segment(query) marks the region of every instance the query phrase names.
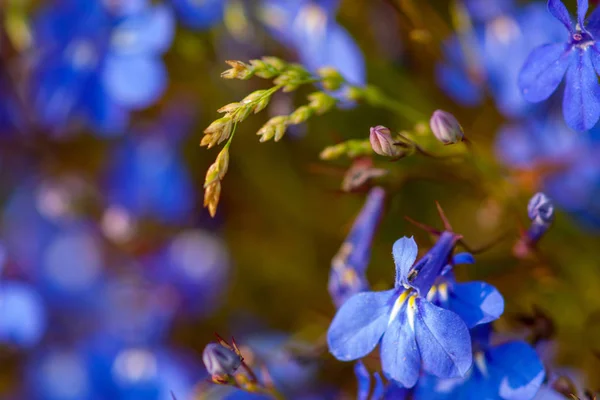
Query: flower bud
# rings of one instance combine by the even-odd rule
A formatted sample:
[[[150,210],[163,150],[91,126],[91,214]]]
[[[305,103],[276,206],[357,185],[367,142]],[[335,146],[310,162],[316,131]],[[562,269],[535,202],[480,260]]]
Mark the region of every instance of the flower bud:
[[[390,157],[395,157],[399,156],[402,152],[400,148],[394,145],[394,141],[391,136],[390,130],[383,126],[378,126],[370,128],[370,140],[371,146],[374,152],[380,155]]]
[[[528,204],[528,215],[531,221],[535,224],[544,225],[548,225],[552,223],[554,218],[554,206],[551,200],[542,192],[538,192],[531,198]]]
[[[209,343],[205,348],[203,352],[203,362],[210,375],[220,377],[233,375],[241,364],[241,359],[235,352],[217,343]]]
[[[430,128],[436,138],[445,145],[458,143],[464,139],[464,133],[457,119],[450,113],[440,110],[436,110],[432,115],[430,122]]]

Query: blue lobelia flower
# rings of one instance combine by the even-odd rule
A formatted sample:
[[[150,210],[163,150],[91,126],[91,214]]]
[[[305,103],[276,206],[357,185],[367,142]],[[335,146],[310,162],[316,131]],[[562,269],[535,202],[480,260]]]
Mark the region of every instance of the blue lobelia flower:
[[[105,184],[109,209],[124,211],[124,216],[131,216],[135,219],[153,217],[164,223],[182,223],[190,216],[195,198],[190,175],[179,154],[179,145],[189,127],[178,118],[173,118],[172,113],[167,112],[157,124],[153,125],[136,135],[130,135],[114,152]]]
[[[364,85],[366,81],[366,70],[364,58],[360,49],[352,37],[335,19],[335,15],[339,6],[339,0],[263,0],[259,16],[275,39],[296,51],[302,63],[314,72],[321,67],[330,66],[335,68],[351,83],[357,85]]]
[[[71,0],[58,0],[51,6],[41,10],[36,19],[35,32],[37,57],[35,61],[32,87],[34,104],[41,124],[60,132],[74,122],[82,121],[88,123],[101,135],[120,133],[126,125],[130,111],[144,108],[154,103],[162,93],[166,85],[167,75],[161,56],[170,45],[174,31],[174,21],[171,10],[166,5],[153,5],[145,1],[120,1],[106,2],[98,0],[83,1]]]
[[[477,0],[466,3],[472,16],[481,22],[475,24],[472,31],[453,36],[445,42],[443,49],[445,61],[436,66],[436,79],[441,88],[455,100],[466,106],[474,106],[480,104],[483,99],[485,91],[489,91],[501,113],[511,118],[530,114],[533,105],[524,99],[517,83],[519,73],[528,55],[536,46],[562,39],[563,27],[550,15],[542,4],[534,3],[521,8],[511,7],[505,2],[493,2],[498,7],[490,7],[490,1]],[[491,14],[481,18],[476,18],[483,9]]]
[[[365,273],[370,257],[372,240],[383,210],[383,205],[385,198],[385,190],[379,187],[374,187],[369,193],[363,207],[357,217],[346,239],[332,261],[328,289],[336,307],[340,307],[348,298],[357,293],[368,289],[369,285],[366,279]]]
[[[46,331],[47,327],[47,311],[42,298],[33,286],[23,282],[4,280],[0,286],[0,342],[5,343],[9,343],[20,347],[29,348],[34,346],[39,343]]]
[[[465,0],[464,4],[469,14],[475,21],[482,22],[488,21],[503,15],[508,14],[513,11],[515,7],[514,0]]]
[[[440,377],[450,377],[463,376],[472,365],[471,342],[469,332],[465,322],[454,312],[438,307],[427,300],[426,295],[444,267],[448,263],[459,236],[451,232],[443,232],[435,245],[426,255],[413,265],[417,255],[417,245],[412,238],[401,238],[393,245],[393,254],[396,267],[395,289],[379,292],[361,292],[348,299],[339,309],[328,330],[327,339],[329,350],[338,359],[344,361],[356,360],[367,355],[381,342],[381,352],[382,368],[385,375],[406,387],[411,387],[416,384],[421,369]]]
[[[525,99],[531,102],[540,102],[547,99],[557,88],[566,74],[565,91],[563,97],[563,114],[566,122],[573,130],[582,131],[591,129],[597,122],[600,117],[600,89],[596,70],[600,71],[600,47],[596,42],[595,36],[600,35],[600,11],[595,10],[586,22],[585,16],[588,10],[588,0],[578,0],[577,20],[574,24],[565,6],[561,0],[548,0],[548,8],[551,14],[564,25],[568,32],[568,39],[562,42],[542,45],[531,52],[519,75],[519,86]]]
[[[482,399],[491,400],[532,400],[537,393],[545,377],[545,373],[543,365],[534,349],[523,341],[511,341],[497,345],[490,344],[491,329],[488,324],[477,328],[472,332],[474,353],[473,358],[473,366],[465,377],[450,379],[440,379],[427,374],[419,382],[413,395],[415,400],[478,400]]]

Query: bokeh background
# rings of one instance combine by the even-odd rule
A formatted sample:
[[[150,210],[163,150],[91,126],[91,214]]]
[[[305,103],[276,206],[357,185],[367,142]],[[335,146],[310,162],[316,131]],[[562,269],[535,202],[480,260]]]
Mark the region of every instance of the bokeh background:
[[[247,347],[249,354],[265,359],[275,380],[292,393],[314,394],[315,398],[354,398],[355,385],[351,367],[315,352],[335,311],[327,289],[331,261],[345,237],[365,198],[365,191],[345,192],[339,188],[352,160],[323,161],[318,157],[323,148],[350,139],[367,139],[370,126],[384,125],[395,131],[424,131],[435,108],[454,113],[474,147],[473,155],[459,161],[415,156],[393,161],[374,155],[374,165],[390,171],[374,183],[387,189],[386,208],[373,244],[368,276],[373,287],[388,287],[394,275],[391,246],[398,237],[414,235],[423,252],[433,243],[430,235],[405,221],[404,216],[441,228],[434,201],[440,202],[453,226],[472,248],[495,245],[475,257],[478,262],[457,272],[463,278],[486,279],[503,293],[507,311],[496,327],[505,333],[519,336],[518,316],[540,308],[555,322],[554,363],[579,370],[592,388],[600,384],[600,308],[598,262],[600,258],[600,165],[594,152],[600,133],[575,133],[565,127],[554,99],[539,113],[515,95],[517,71],[532,47],[559,35],[544,22],[545,4],[507,1],[315,0],[174,0],[158,2],[139,0],[5,0],[0,5],[0,398],[64,400],[109,399],[164,399],[221,398],[237,394],[211,389],[201,362],[202,349],[218,333]],[[198,147],[204,129],[219,116],[215,110],[269,84],[265,79],[223,80],[224,60],[252,60],[269,54],[313,68],[332,64],[356,85],[373,84],[400,104],[408,104],[423,116],[419,122],[387,108],[352,103],[292,128],[280,142],[259,143],[256,133],[269,116],[291,113],[314,87],[275,96],[266,110],[238,125],[217,216],[212,219],[202,205],[204,176],[219,150]],[[515,258],[512,249],[527,224],[526,201],[540,189],[556,201],[556,221],[532,259]],[[311,356],[301,360],[288,349],[290,344],[308,348]],[[432,148],[440,155],[448,149],[440,144]]]

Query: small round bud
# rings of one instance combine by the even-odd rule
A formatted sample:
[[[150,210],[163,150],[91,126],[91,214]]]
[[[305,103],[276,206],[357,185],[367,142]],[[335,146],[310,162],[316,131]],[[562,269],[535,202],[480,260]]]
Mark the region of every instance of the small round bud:
[[[241,359],[235,352],[217,343],[209,343],[205,348],[203,352],[203,362],[208,372],[213,376],[217,376],[219,377],[232,375],[241,366]]]
[[[528,215],[531,221],[536,224],[544,225],[548,225],[552,223],[554,218],[554,206],[552,201],[542,192],[538,192],[531,198],[528,204]]]
[[[430,122],[430,128],[436,138],[445,145],[458,143],[464,139],[464,132],[457,119],[450,113],[440,110],[436,110],[432,115]]]
[[[383,126],[378,126],[370,128],[370,140],[371,146],[374,152],[380,155],[390,157],[397,157],[402,153],[402,149],[394,145],[394,141],[392,138],[391,133],[389,129]]]

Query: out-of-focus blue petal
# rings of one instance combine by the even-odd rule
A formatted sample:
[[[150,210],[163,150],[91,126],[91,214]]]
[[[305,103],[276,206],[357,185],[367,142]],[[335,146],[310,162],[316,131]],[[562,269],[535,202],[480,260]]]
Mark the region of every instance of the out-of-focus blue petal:
[[[198,2],[197,0],[172,0],[174,6],[180,18],[184,24],[192,28],[199,29],[208,29],[213,25],[221,21],[223,17],[224,9],[226,2],[223,0],[206,0]]]
[[[350,243],[352,246],[352,250],[347,260],[349,265],[358,271],[365,271],[370,258],[370,252],[372,241],[383,210],[383,206],[385,198],[385,190],[379,187],[371,189],[360,212],[357,217],[347,238],[345,243]]]
[[[418,247],[413,237],[404,237],[397,240],[393,245],[392,253],[396,269],[395,287],[397,288],[406,283],[408,283],[408,274],[416,259],[418,252]]]
[[[472,363],[471,340],[468,328],[460,317],[453,312],[435,306],[425,299],[417,298],[414,324],[417,343],[422,359],[424,370],[436,376],[447,378],[464,376],[471,367]]]
[[[37,344],[41,339],[46,329],[46,313],[42,299],[33,287],[23,283],[8,281],[3,281],[0,287],[0,341],[13,344],[24,347],[31,347]]]
[[[600,7],[595,7],[595,8],[590,15],[586,23],[586,30],[588,30],[593,36],[597,37],[600,33]]]
[[[563,113],[568,126],[577,131],[585,131],[591,129],[597,122],[600,117],[600,87],[596,73],[592,63],[590,51],[576,48],[574,60],[567,72],[565,91],[563,99]]]
[[[514,0],[466,0],[465,5],[471,17],[478,21],[488,21],[500,16],[510,13],[514,7]]]
[[[454,283],[449,291],[448,306],[447,308],[460,316],[464,321],[469,329],[477,325],[487,323],[498,319],[504,310],[504,301],[502,295],[492,286],[483,282],[469,282],[467,283]]]
[[[84,113],[96,129],[96,133],[100,136],[105,137],[113,137],[122,134],[126,128],[129,121],[129,113],[121,106],[117,105],[113,99],[109,97],[103,85],[99,76],[95,75],[89,82],[85,89],[84,94],[87,106]]]
[[[103,72],[103,82],[109,95],[114,98],[117,103],[129,108],[140,109],[148,106],[157,100],[162,94],[166,86],[167,80],[167,75],[164,64],[158,59],[151,56],[120,56],[110,55],[105,61],[105,68]]]
[[[148,54],[159,54],[164,52],[170,47],[173,37],[175,29],[175,21],[171,9],[165,5],[159,5],[147,8],[144,12],[136,14],[130,17],[125,19],[115,27],[111,34],[111,51],[115,52],[121,55]]]
[[[28,385],[34,399],[39,400],[93,400],[94,389],[92,380],[85,355],[73,349],[53,348],[40,354],[35,354],[29,368],[29,377],[31,384]]]
[[[547,99],[556,89],[562,80],[564,75],[575,56],[574,52],[569,46],[561,43],[540,46],[531,52],[524,65],[519,75],[518,83],[525,99],[531,102],[539,102]]]
[[[375,383],[372,394],[370,400],[380,400],[384,397],[385,393],[385,386],[381,377],[379,373],[375,372],[373,375]]]
[[[298,43],[298,49],[301,61],[305,65],[311,70],[314,71],[321,67],[330,66],[338,70],[345,79],[350,83],[356,85],[364,85],[366,82],[366,70],[364,58],[362,52],[350,34],[341,26],[332,22],[323,33],[304,37]]]
[[[564,4],[561,0],[548,0],[548,8],[551,14],[564,25],[567,30],[568,30],[571,34],[574,30],[570,15],[567,9]]]
[[[358,361],[355,365],[354,370],[357,380],[358,387],[357,392],[357,400],[368,400],[369,398],[371,382],[370,381],[370,375],[368,371],[362,362]]]
[[[381,292],[362,292],[355,295],[346,301],[337,312],[328,330],[327,339],[329,350],[337,359],[344,361],[356,360],[369,354],[377,345],[386,330],[391,309],[391,303],[397,292],[393,290]]]
[[[404,312],[400,311],[397,316],[390,323],[383,337],[381,348],[381,363],[384,374],[389,378],[399,382],[402,386],[410,388],[416,384],[419,376],[421,361],[420,350],[415,339],[415,331],[407,314],[408,310],[406,307]]]
[[[483,91],[480,85],[475,84],[463,70],[446,65],[436,65],[436,79],[439,85],[454,99],[462,105],[470,107],[475,106],[483,100]]]
[[[583,27],[584,25],[585,17],[587,13],[589,6],[589,1],[587,0],[577,0],[577,13],[579,26]]]
[[[539,389],[545,377],[545,373],[544,368],[535,350],[524,342],[517,341],[490,348],[486,353],[486,357],[488,362],[490,375],[501,377],[499,391],[500,396],[504,399],[509,400],[528,400],[533,398]]]
[[[456,265],[465,264],[474,264],[475,260],[472,254],[467,252],[464,252],[454,255],[453,259],[453,263]]]

